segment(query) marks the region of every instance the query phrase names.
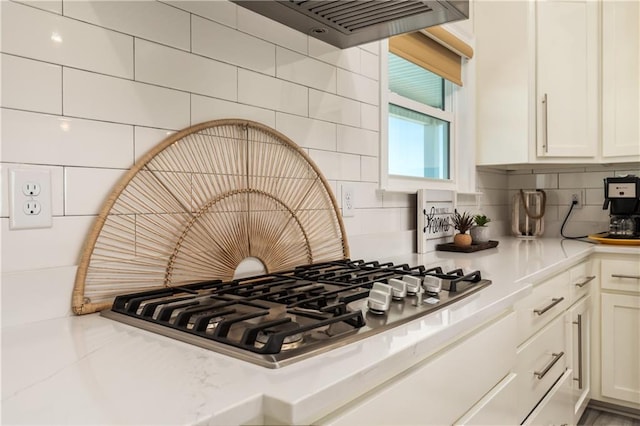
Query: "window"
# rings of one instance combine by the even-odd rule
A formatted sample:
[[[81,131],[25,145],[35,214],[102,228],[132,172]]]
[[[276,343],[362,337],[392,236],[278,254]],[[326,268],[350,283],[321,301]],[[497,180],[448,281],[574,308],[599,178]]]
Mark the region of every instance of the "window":
[[[388,52],[388,80],[389,92],[388,104],[388,175],[445,180],[451,180],[451,135],[453,115],[448,109],[447,89],[450,83],[443,78],[390,52]]]
[[[421,188],[448,189],[466,192],[475,192],[475,167],[473,79],[469,77],[470,87],[463,87],[463,77],[467,72],[466,61],[473,57],[473,49],[450,32],[439,27],[433,27],[393,37],[381,43],[381,119],[380,184],[383,189],[392,191],[411,192]]]

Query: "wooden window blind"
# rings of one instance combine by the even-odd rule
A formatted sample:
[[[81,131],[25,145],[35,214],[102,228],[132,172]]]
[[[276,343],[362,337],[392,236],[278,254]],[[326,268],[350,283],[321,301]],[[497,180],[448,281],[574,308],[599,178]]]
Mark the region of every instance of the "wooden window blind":
[[[389,41],[389,48],[390,52],[416,64],[462,87],[462,58],[470,58],[474,55],[472,48],[452,34],[440,27],[433,27],[424,30],[391,37]]]

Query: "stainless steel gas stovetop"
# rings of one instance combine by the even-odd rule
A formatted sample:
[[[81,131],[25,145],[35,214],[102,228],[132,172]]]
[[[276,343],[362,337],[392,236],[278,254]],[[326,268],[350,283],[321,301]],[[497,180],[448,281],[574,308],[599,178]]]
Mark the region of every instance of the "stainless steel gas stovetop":
[[[278,368],[370,336],[428,314],[453,303],[487,286],[492,282],[482,278],[479,271],[465,273],[461,269],[445,272],[440,268],[412,267],[402,264],[341,260],[332,262],[300,266],[292,270],[226,281],[215,280],[118,296],[111,309],[102,312],[103,316],[240,359],[269,368]]]

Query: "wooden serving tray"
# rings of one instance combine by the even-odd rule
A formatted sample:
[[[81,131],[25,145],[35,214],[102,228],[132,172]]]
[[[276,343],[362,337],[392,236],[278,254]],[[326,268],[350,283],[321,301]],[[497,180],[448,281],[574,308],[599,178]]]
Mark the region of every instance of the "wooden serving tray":
[[[493,248],[498,246],[498,241],[491,240],[489,241],[471,245],[466,247],[457,246],[453,243],[448,243],[440,244],[436,246],[436,250],[443,251],[461,252],[468,253],[474,252],[487,249]]]

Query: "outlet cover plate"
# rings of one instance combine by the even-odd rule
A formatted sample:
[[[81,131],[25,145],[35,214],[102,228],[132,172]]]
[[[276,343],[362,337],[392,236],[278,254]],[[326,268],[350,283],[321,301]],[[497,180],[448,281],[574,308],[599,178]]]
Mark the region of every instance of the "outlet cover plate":
[[[9,199],[10,215],[9,228],[13,230],[22,229],[48,228],[52,226],[51,179],[51,174],[49,170],[36,169],[9,169]],[[24,188],[31,188],[35,185],[38,188],[37,195],[32,195]],[[26,208],[31,206],[34,202],[39,209]]]
[[[353,217],[355,214],[354,209],[355,211],[354,198],[354,191],[353,187],[346,185],[342,185],[341,191],[342,195],[342,217]]]

